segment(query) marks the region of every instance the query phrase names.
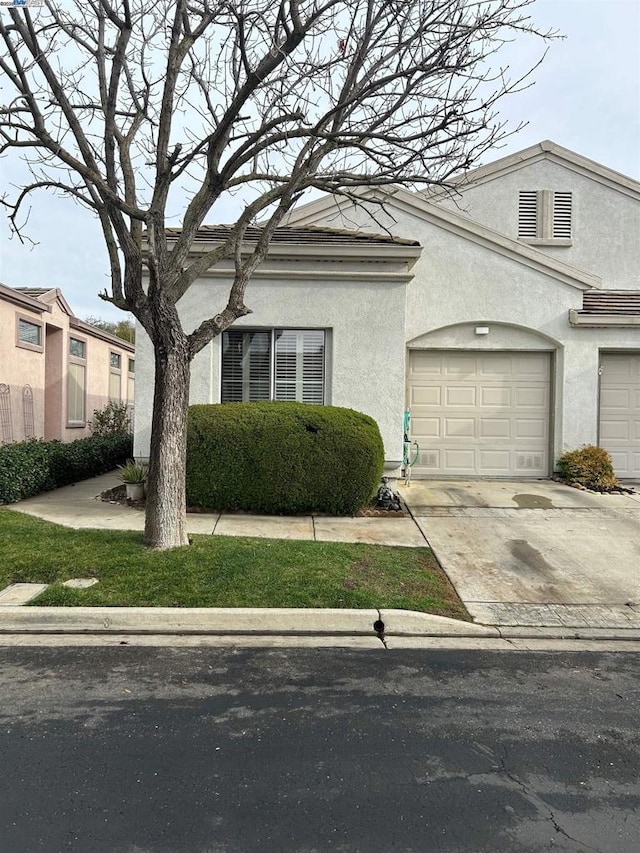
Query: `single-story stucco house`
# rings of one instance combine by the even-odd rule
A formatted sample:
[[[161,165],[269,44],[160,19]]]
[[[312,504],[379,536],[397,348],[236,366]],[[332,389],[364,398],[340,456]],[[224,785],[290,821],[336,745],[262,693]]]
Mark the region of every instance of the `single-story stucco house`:
[[[402,189],[364,193],[358,205],[328,196],[294,210],[275,238],[268,257],[248,287],[246,302],[253,312],[200,353],[193,364],[191,403],[233,400],[290,399],[352,407],[376,418],[384,440],[387,470],[396,470],[402,457],[403,411],[411,410],[411,437],[421,446],[413,477],[547,477],[561,452],[594,442],[609,449],[619,478],[640,478],[640,183],[550,142],[544,142],[470,172],[454,182],[454,192],[412,193]],[[224,306],[230,283],[230,267],[221,263],[193,285],[179,304],[187,330]],[[148,456],[153,360],[148,339],[138,334],[135,454]],[[214,226],[202,228],[192,252],[212,246],[222,235]],[[384,198],[384,209],[372,200]]]

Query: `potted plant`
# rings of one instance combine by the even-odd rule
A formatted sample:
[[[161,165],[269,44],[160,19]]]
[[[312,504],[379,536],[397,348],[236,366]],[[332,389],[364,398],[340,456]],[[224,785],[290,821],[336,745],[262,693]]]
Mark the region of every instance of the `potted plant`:
[[[148,473],[148,466],[144,463],[139,463],[130,458],[125,465],[118,466],[119,470],[118,477],[126,486],[126,493],[127,499],[136,501],[144,498],[145,493],[144,489]]]

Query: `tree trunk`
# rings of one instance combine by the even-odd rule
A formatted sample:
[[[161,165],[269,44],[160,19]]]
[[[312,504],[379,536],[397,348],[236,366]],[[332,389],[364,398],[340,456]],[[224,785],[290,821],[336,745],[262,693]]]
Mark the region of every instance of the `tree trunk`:
[[[174,337],[170,347],[155,345],[155,382],[144,541],[150,548],[162,550],[188,545],[186,529],[186,494],[185,483],[186,461],[186,430],[189,399],[190,363],[185,339],[177,341]]]

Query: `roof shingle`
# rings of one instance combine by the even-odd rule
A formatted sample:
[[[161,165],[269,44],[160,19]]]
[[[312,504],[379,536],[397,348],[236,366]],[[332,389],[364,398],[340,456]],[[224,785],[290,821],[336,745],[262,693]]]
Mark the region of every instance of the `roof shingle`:
[[[292,244],[357,245],[367,244],[376,245],[395,245],[418,246],[419,242],[387,235],[374,234],[315,226],[282,226],[276,229],[271,239],[271,244]],[[226,225],[202,225],[198,231],[194,242],[215,242],[227,239],[232,226]],[[250,242],[257,241],[262,231],[261,226],[248,226],[246,230],[244,240]],[[178,237],[182,230],[181,228],[166,228],[167,238]]]

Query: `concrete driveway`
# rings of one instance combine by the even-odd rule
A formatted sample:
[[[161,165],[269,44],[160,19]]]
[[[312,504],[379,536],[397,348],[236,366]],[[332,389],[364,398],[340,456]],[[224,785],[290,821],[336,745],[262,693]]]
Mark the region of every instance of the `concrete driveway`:
[[[500,625],[624,628],[640,628],[640,495],[601,495],[578,490],[547,480],[523,481],[415,481],[399,489],[415,519],[475,621]]]

